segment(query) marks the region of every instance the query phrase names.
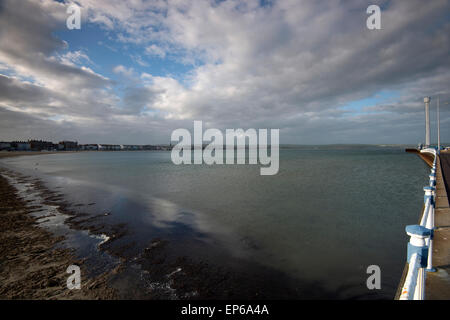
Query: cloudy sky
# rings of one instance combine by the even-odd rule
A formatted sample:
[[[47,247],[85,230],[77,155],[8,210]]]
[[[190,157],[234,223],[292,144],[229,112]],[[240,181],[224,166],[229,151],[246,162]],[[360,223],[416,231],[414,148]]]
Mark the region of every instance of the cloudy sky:
[[[38,0],[0,0],[0,140],[35,138],[53,140],[72,139],[84,143],[168,143],[173,129],[193,127],[193,120],[203,120],[205,127],[224,128],[280,128],[280,143],[317,144],[346,143],[418,143],[424,140],[424,96],[432,95],[432,116],[434,121],[436,96],[440,93],[442,102],[450,100],[450,0],[345,1],[285,0],[272,1],[154,0],[75,0],[81,8],[81,30],[69,30],[66,26],[68,1]],[[371,3],[381,6],[381,30],[367,30],[367,8]],[[441,139],[450,143],[450,105],[441,105]]]

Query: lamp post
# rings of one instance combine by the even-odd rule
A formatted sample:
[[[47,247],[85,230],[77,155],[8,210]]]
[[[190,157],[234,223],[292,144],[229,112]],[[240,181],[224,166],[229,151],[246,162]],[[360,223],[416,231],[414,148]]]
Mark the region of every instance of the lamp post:
[[[440,102],[440,98],[438,94],[437,101],[437,127],[438,143],[438,151],[440,151],[440,113],[439,106]]]
[[[428,148],[430,145],[430,126],[429,109],[431,97],[426,97],[424,98],[425,108],[425,130],[426,136],[425,146]]]
[[[439,95],[438,97],[437,108],[438,124],[438,145],[440,151],[440,126],[439,109]],[[443,103],[445,104],[443,105],[446,105],[450,104],[450,102],[448,101]]]

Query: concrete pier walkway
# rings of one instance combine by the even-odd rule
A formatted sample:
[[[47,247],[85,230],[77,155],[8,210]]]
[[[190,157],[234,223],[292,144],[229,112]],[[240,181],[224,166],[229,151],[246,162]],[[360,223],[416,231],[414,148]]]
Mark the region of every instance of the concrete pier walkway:
[[[450,194],[450,152],[442,152],[437,160],[436,169],[436,192],[435,215],[435,228],[433,244],[433,265],[437,270],[437,272],[427,272],[426,283],[425,298],[428,300],[446,300],[450,299],[450,211],[448,194]]]

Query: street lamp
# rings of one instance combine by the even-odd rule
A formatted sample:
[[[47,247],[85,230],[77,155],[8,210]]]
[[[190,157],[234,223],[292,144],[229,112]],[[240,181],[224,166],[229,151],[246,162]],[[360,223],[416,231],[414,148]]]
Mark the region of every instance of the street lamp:
[[[425,145],[427,148],[430,147],[430,117],[429,119],[430,110],[429,112],[430,107],[430,103],[431,97],[426,97],[424,98],[425,108]]]
[[[440,150],[440,115],[439,111],[440,113],[439,107],[440,97],[438,94],[437,101],[437,127],[438,143],[438,153]]]
[[[438,95],[437,108],[438,125],[438,147],[440,151],[440,126],[439,109],[439,97]],[[444,105],[446,105],[450,104],[450,101],[446,101],[448,102],[444,102]]]

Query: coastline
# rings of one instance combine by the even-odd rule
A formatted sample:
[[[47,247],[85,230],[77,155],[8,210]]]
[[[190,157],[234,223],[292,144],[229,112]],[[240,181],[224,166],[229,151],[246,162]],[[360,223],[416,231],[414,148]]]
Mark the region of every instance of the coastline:
[[[26,200],[22,199],[18,196],[17,191],[2,174],[0,174],[0,227],[2,231],[0,235],[0,254],[2,258],[0,262],[0,299],[112,299],[116,297],[115,290],[106,285],[108,276],[104,274],[86,279],[85,278],[81,290],[70,290],[66,288],[67,275],[66,270],[69,265],[75,264],[81,266],[82,274],[86,271],[82,260],[76,258],[72,249],[57,247],[64,240],[63,236],[56,236],[38,225],[37,218],[32,216],[31,212],[36,209],[28,205]],[[5,173],[1,168],[0,173]]]
[[[0,159],[5,158],[15,157],[22,156],[33,156],[38,155],[57,154],[71,153],[82,152],[80,151],[0,151]]]

